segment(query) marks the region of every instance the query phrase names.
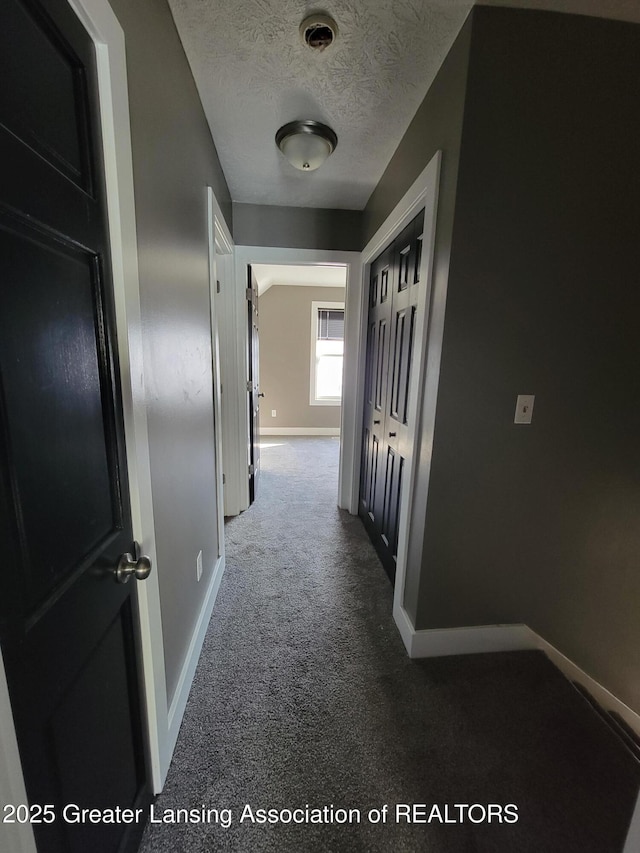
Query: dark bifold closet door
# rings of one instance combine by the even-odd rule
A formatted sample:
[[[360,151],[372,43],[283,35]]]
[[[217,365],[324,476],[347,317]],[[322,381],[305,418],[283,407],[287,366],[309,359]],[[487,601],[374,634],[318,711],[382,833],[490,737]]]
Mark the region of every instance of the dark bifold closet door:
[[[132,827],[124,824],[65,823],[61,810],[68,804],[101,809],[133,806],[147,796],[134,640],[134,583],[116,583],[114,572],[120,555],[133,549],[116,351],[114,314],[100,144],[94,46],[65,0],[2,0],[0,9],[0,419],[1,641],[21,758],[39,853],[115,853],[126,848]],[[39,813],[37,806],[54,806],[55,822]]]
[[[402,232],[395,241],[370,264],[369,303],[359,513],[389,577],[394,582],[396,568],[401,491],[408,449],[408,416],[410,367],[412,359],[418,300],[424,216],[422,212]]]

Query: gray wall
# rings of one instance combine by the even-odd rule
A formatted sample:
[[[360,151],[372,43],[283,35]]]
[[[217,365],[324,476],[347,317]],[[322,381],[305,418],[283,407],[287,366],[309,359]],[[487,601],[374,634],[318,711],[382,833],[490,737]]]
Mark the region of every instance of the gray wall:
[[[260,342],[260,389],[266,396],[261,400],[260,427],[340,427],[341,406],[313,406],[309,405],[310,385],[311,318],[311,305],[313,301],[345,302],[345,288],[273,285],[261,296],[259,304]],[[277,418],[271,418],[271,409],[277,409]]]
[[[640,87],[640,27],[595,19],[479,7],[474,16],[436,428],[416,628],[428,628],[524,621],[639,713],[640,709],[640,334],[639,246],[640,196],[638,94]],[[513,425],[516,394],[536,394],[532,426]]]
[[[436,261],[444,256],[448,257],[455,199],[455,193],[463,114],[471,24],[470,17],[461,30],[430,89],[414,117],[363,211],[364,247],[439,149],[443,152],[437,230]]]
[[[472,20],[468,19],[451,49],[436,78],[366,206],[364,213],[365,223],[365,242],[369,240],[438,150],[442,152],[436,234],[433,267],[433,293],[446,292],[448,278],[463,117]],[[426,510],[426,494],[417,493],[414,500],[411,521],[411,531],[405,587],[405,606],[415,623],[419,588],[421,577],[422,534]]]
[[[234,241],[238,245],[295,248],[313,248],[338,251],[359,251],[363,248],[362,235],[362,211],[246,204],[233,202]]]
[[[230,218],[230,199],[187,62],[165,0],[111,0],[125,33],[131,115],[138,245],[153,496],[168,696],[171,700],[217,554],[210,325],[209,312],[206,184],[211,184],[226,216]],[[203,549],[204,576],[197,584],[195,563],[198,550]]]

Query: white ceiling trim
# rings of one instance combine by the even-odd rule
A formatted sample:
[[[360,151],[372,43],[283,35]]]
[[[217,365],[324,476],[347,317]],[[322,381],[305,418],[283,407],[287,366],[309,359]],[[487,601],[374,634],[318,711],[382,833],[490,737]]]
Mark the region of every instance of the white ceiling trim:
[[[258,284],[258,290],[259,296],[265,293],[271,287],[275,285],[313,287],[346,287],[347,266],[336,264],[299,265],[269,264],[252,264],[251,268]]]

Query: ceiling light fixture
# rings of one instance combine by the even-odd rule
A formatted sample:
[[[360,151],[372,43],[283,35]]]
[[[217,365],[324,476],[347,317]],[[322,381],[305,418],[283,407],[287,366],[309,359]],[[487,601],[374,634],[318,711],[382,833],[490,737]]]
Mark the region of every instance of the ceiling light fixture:
[[[311,120],[298,120],[286,124],[277,131],[275,138],[276,144],[290,164],[301,171],[312,171],[320,167],[335,149],[338,141],[337,136],[333,130],[324,124]]]

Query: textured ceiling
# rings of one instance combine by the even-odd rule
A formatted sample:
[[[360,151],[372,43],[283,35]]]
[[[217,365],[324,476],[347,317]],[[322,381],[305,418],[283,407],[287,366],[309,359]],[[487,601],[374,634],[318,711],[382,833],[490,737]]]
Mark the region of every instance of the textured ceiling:
[[[472,0],[331,0],[317,7],[301,0],[168,0],[203,103],[233,200],[246,203],[356,209],[363,208],[429,87],[472,6]],[[294,119],[314,119],[330,125],[338,135],[338,149],[320,169],[311,173],[298,172],[286,162],[273,143],[277,128]],[[493,4],[547,8],[640,21],[640,0],[493,0]],[[297,29],[307,13],[320,9],[334,16],[341,32],[333,45],[323,52],[313,52],[302,43]]]
[[[252,264],[251,267],[257,281],[259,295],[261,295],[274,285],[309,286],[340,287],[346,287],[346,266],[337,264],[289,265]]]

